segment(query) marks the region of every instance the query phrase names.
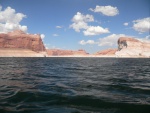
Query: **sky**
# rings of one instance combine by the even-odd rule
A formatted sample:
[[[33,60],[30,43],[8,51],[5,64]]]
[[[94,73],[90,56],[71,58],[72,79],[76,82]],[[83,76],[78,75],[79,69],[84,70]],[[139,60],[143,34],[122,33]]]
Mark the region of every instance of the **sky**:
[[[44,44],[45,44],[46,48],[53,49],[61,49],[74,50],[83,49],[90,53],[95,53],[95,52],[110,48],[117,48],[117,41],[119,37],[125,37],[123,36],[133,37],[138,39],[142,41],[150,41],[150,0],[0,0],[0,33],[6,33],[18,29],[30,34],[40,34]]]

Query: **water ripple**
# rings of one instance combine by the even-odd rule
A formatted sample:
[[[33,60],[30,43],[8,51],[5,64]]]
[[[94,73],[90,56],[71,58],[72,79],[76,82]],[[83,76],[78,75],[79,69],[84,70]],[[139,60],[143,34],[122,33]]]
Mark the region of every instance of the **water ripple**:
[[[35,113],[149,113],[150,111],[150,71],[150,59],[119,59],[91,58],[0,58],[0,113],[20,113],[24,113],[28,112]]]

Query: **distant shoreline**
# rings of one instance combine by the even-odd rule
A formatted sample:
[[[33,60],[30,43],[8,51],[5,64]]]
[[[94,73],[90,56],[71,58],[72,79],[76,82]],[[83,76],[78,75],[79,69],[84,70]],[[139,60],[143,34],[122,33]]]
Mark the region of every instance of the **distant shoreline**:
[[[12,49],[14,48],[9,49],[3,48],[4,49],[0,49],[0,57],[19,57],[17,58],[22,57],[34,57],[32,58],[37,57],[39,57],[43,58],[41,57],[46,58],[44,57],[51,58],[150,58],[150,57],[136,56],[125,56],[109,55],[91,55],[93,54],[85,55],[51,55],[51,56],[49,55],[45,52],[37,52],[27,49]]]
[[[0,58],[109,58],[107,59],[111,58],[115,58],[117,59],[124,58],[150,58],[148,57],[119,57],[105,56],[0,56]]]

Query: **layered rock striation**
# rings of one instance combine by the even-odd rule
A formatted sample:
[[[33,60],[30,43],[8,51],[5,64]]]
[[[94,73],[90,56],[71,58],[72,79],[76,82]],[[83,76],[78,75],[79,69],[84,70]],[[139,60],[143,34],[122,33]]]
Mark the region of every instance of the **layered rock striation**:
[[[17,48],[22,49],[27,49],[37,52],[41,52],[45,51],[45,47],[40,36],[40,35],[27,34],[19,30],[15,30],[17,31],[10,32],[6,34],[2,33],[1,35],[0,33],[0,48],[12,48],[10,49],[14,48],[15,50],[15,48],[19,49]]]
[[[119,37],[118,44],[118,51],[115,53],[116,57],[150,57],[150,43],[146,42],[143,42],[133,38],[129,37],[121,37],[120,39]]]
[[[41,57],[45,56],[45,54],[46,50],[41,38],[40,35],[27,34],[22,31],[18,30],[12,32],[10,32],[6,34],[5,33],[1,33],[0,36],[0,57]]]

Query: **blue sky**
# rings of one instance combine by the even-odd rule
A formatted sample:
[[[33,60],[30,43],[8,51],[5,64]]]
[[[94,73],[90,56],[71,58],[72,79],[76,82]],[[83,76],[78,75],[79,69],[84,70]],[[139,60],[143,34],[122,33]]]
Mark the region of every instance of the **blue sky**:
[[[83,49],[90,53],[94,53],[101,50],[109,48],[117,48],[117,39],[122,36],[130,36],[138,38],[146,41],[150,39],[150,0],[0,0],[0,32],[8,32],[15,29],[20,29],[26,32],[34,34],[42,34],[43,41],[47,48],[51,48],[70,49],[74,50]]]

